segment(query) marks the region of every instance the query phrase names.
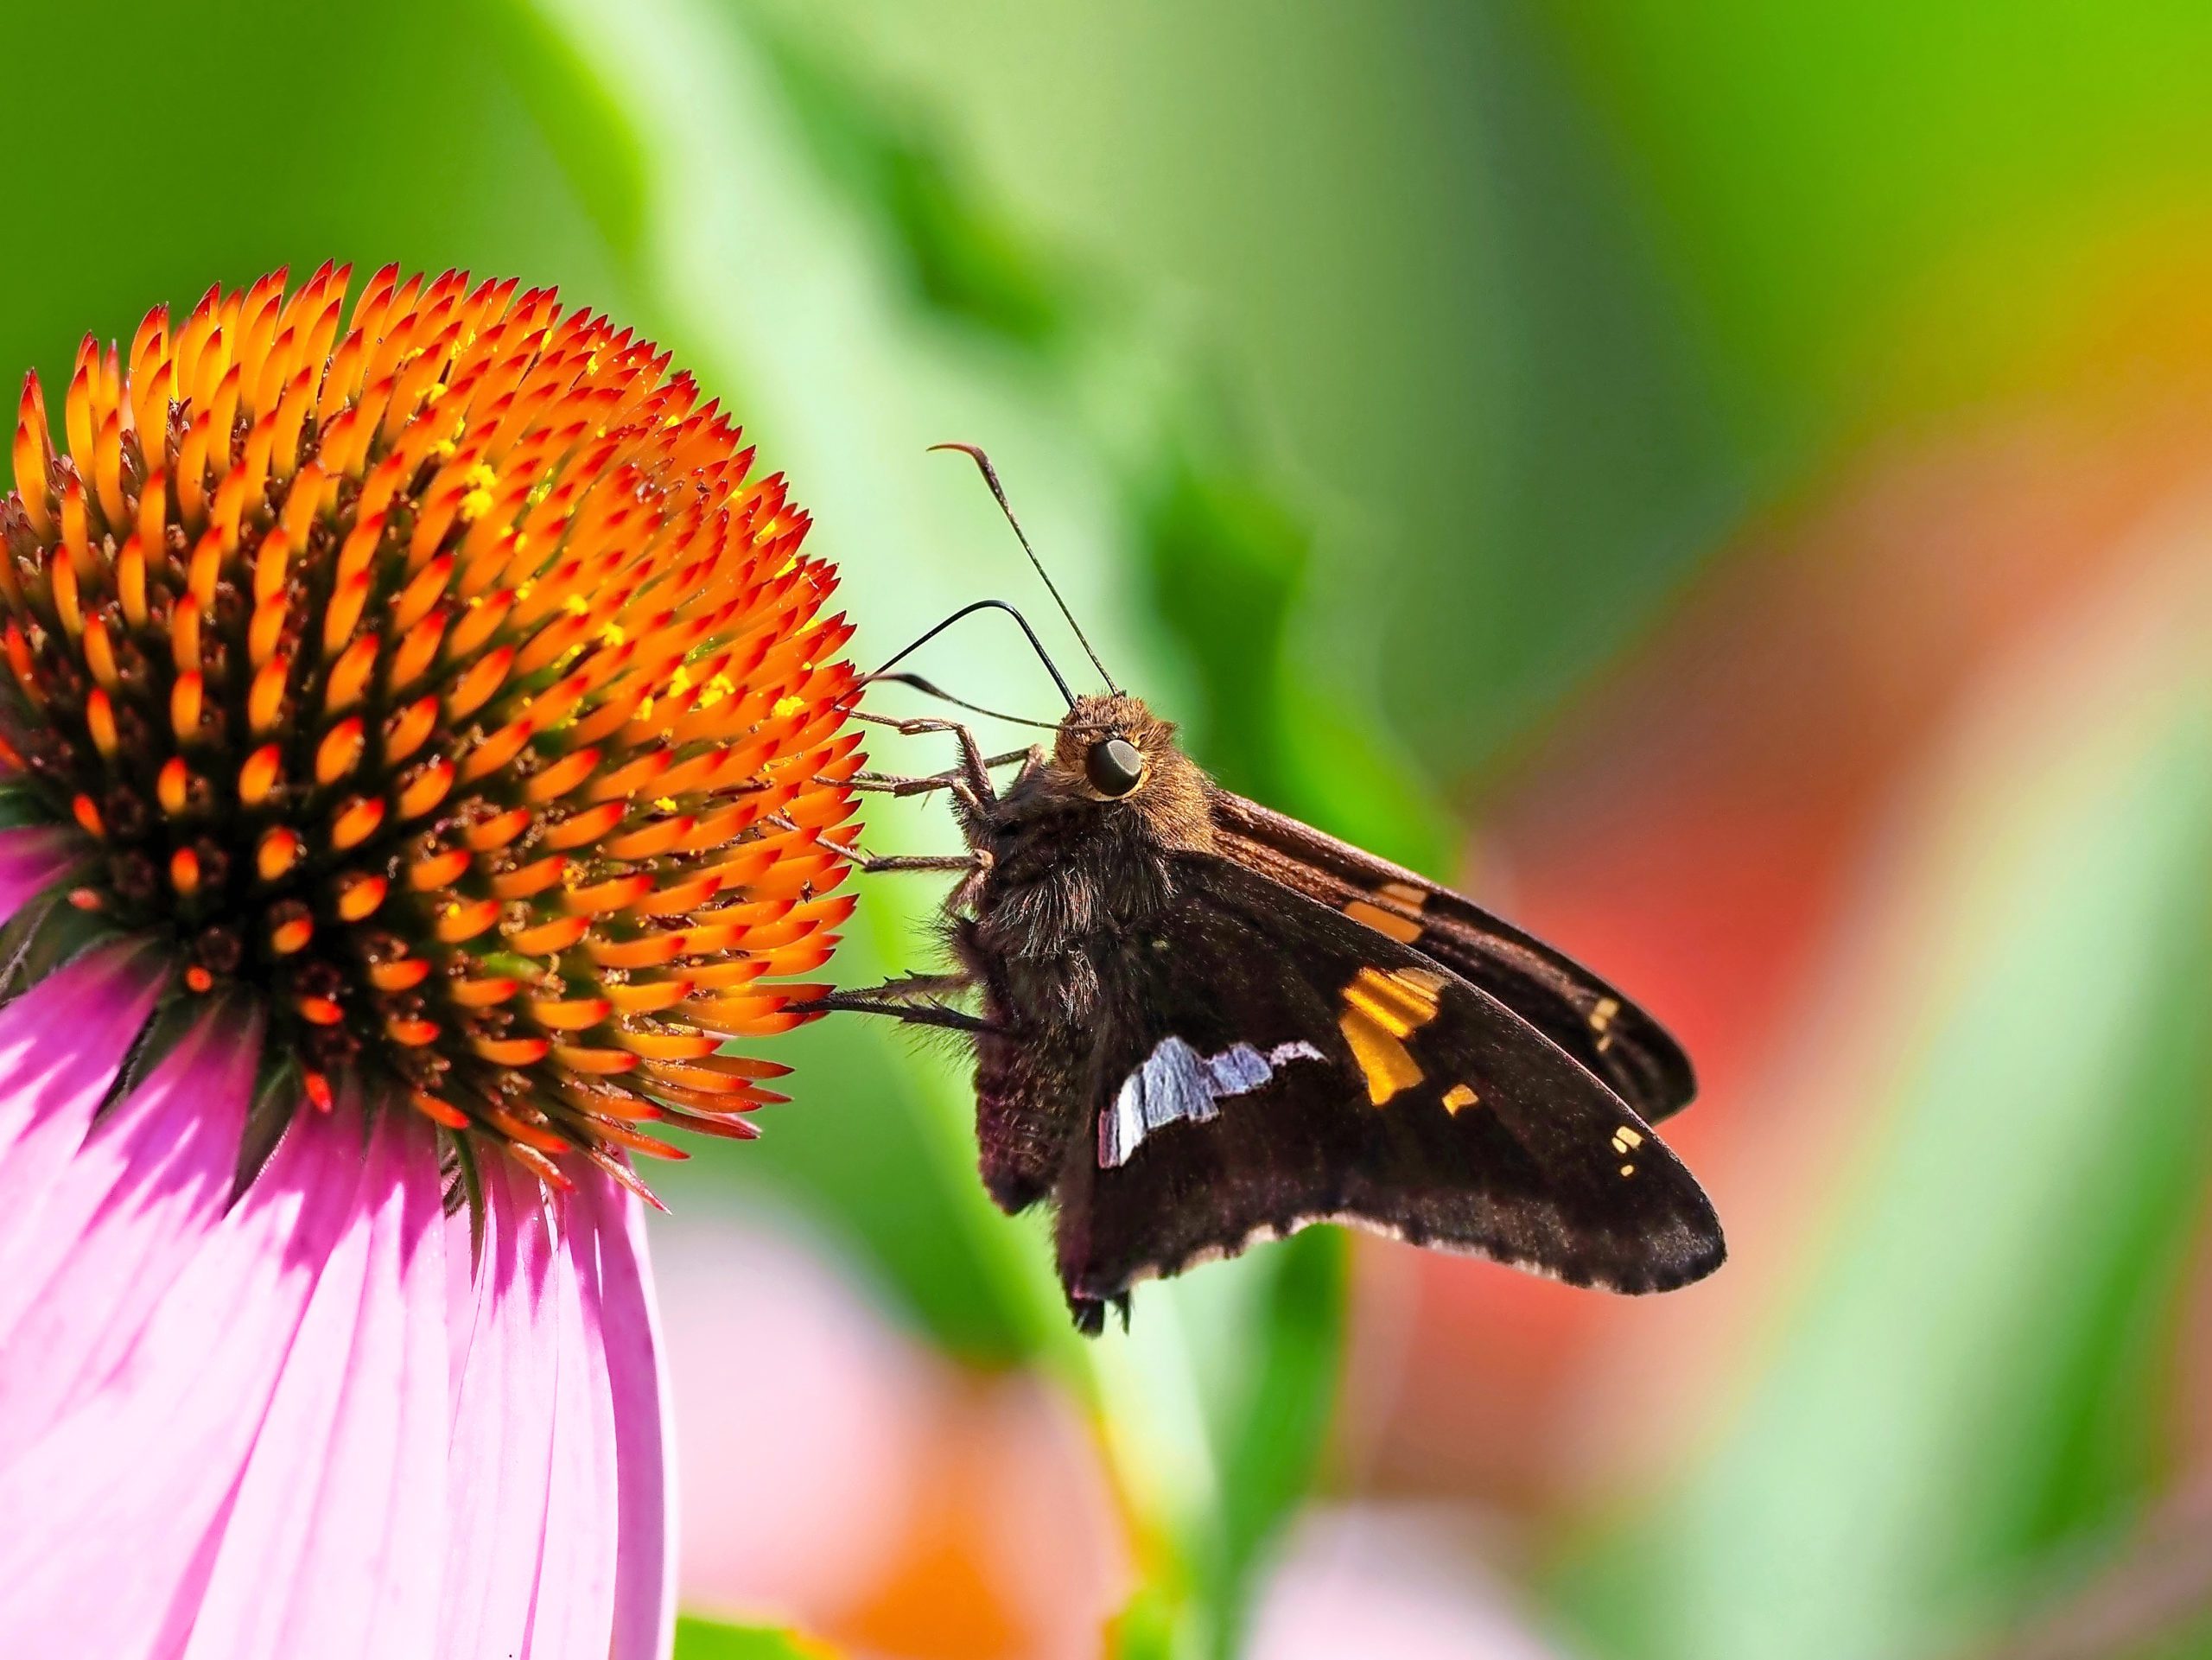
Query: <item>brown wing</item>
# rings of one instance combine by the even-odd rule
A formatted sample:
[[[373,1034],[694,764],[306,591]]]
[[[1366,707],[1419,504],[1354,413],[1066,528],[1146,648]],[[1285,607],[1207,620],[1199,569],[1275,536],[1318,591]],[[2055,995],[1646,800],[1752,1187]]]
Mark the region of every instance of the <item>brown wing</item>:
[[[1687,1054],[1652,1017],[1583,966],[1427,879],[1231,792],[1217,789],[1211,797],[1217,844],[1224,856],[1306,894],[1443,964],[1500,1001],[1615,1090],[1646,1123],[1659,1123],[1685,1107],[1695,1096],[1695,1079]]]
[[[1694,1180],[1641,1119],[1597,1078],[1497,1002],[1422,954],[1217,855],[1188,854],[1174,862],[1175,905],[1099,963],[1103,990],[1089,1078],[1089,1132],[1071,1143],[1056,1193],[1058,1260],[1072,1313],[1087,1331],[1138,1282],[1324,1219],[1349,1222],[1422,1244],[1480,1254],[1583,1285],[1635,1293],[1669,1289],[1710,1274],[1725,1253],[1717,1218]]]

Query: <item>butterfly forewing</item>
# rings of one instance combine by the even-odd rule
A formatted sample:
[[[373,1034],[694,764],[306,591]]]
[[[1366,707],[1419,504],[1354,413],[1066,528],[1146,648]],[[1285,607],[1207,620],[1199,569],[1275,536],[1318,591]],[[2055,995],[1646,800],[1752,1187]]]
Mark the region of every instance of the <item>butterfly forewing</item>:
[[[1662,1290],[1710,1273],[1723,1256],[1717,1219],[1695,1181],[1611,1087],[1503,1002],[1420,948],[1229,859],[1194,852],[1175,859],[1173,904],[1101,964],[1102,1015],[1088,1080],[1093,1133],[1077,1138],[1058,1188],[1060,1271],[1078,1313],[1121,1296],[1133,1282],[1321,1219],[1351,1221],[1421,1243],[1473,1251],[1570,1281],[1626,1291]]]
[[[1695,1093],[1694,1074],[1682,1049],[1651,1016],[1588,970],[1447,889],[1243,798],[1216,788],[1212,802],[1217,843],[1225,857],[1300,892],[1395,941],[1410,944],[1501,1002],[1616,1091],[1648,1123],[1660,1123],[1689,1103]]]

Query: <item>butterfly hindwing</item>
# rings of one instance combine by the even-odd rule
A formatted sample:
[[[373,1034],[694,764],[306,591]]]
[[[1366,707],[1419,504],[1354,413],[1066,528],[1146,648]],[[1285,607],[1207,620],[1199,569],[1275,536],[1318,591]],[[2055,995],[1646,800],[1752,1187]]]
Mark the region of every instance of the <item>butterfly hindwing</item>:
[[[1225,855],[1420,951],[1496,997],[1610,1085],[1648,1123],[1660,1123],[1689,1103],[1695,1093],[1694,1074],[1682,1048],[1648,1014],[1583,966],[1446,888],[1230,792],[1214,791],[1213,814]]]
[[[1425,1244],[1474,1251],[1569,1281],[1632,1292],[1668,1288],[1709,1273],[1723,1254],[1717,1220],[1696,1182],[1611,1088],[1513,1010],[1431,956],[1228,859],[1188,853],[1175,860],[1173,903],[1102,966],[1103,1014],[1087,1079],[1091,1129],[1071,1146],[1058,1188],[1060,1272],[1080,1319],[1126,1293],[1130,1283],[1319,1219],[1351,1221]]]

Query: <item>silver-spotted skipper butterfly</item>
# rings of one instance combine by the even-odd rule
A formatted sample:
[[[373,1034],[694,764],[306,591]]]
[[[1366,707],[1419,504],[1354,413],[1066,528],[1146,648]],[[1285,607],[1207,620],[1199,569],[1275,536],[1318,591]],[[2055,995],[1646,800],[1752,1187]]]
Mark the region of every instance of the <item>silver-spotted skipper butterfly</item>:
[[[963,763],[947,774],[867,781],[898,794],[945,790],[971,853],[958,859],[874,859],[872,866],[964,869],[945,910],[956,971],[829,995],[821,1004],[964,1031],[974,1042],[981,1173],[993,1199],[1011,1213],[1050,1197],[1057,1214],[1058,1268],[1076,1325],[1096,1333],[1110,1303],[1126,1316],[1131,1285],[1323,1220],[1351,1223],[1419,1244],[1476,1253],[1573,1283],[1630,1293],[1669,1290],[1710,1274],[1725,1255],[1719,1225],[1706,1194],[1651,1128],[1689,1103],[1695,1087],[1686,1055],[1651,1018],[1590,971],[1436,884],[1219,787],[1179,749],[1173,726],[1111,685],[1105,694],[1076,696],[1015,612],[1070,706],[1048,747],[988,759],[965,728],[942,720],[899,723],[958,735]],[[1020,772],[1001,792],[990,768],[1018,759]],[[1007,499],[982,452],[975,456],[1003,509]]]

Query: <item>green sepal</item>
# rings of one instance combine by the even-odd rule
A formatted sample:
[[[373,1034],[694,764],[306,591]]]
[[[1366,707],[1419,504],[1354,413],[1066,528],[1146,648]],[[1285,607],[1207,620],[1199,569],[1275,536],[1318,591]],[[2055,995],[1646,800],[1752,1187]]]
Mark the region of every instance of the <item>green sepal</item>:
[[[481,1262],[485,1199],[481,1173],[469,1132],[442,1128],[441,1134],[451,1165],[444,1196],[446,1215],[452,1216],[465,1204],[470,1214],[472,1262]]]
[[[121,937],[110,923],[98,913],[84,911],[67,902],[66,885],[56,883],[36,895],[0,926],[0,1006],[6,1005],[95,946]]]
[[[208,1009],[205,998],[165,995],[134,1038],[117,1074],[95,1111],[95,1123],[133,1093],[155,1072]]]
[[[36,792],[20,785],[0,786],[0,830],[53,827],[59,823],[51,807]]]
[[[233,1193],[242,1195],[266,1165],[305,1097],[304,1077],[295,1056],[265,1044],[257,1065],[255,1085],[242,1135]]]

